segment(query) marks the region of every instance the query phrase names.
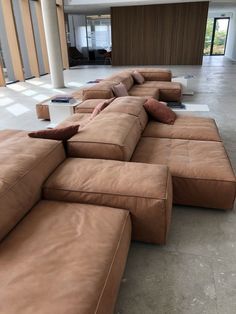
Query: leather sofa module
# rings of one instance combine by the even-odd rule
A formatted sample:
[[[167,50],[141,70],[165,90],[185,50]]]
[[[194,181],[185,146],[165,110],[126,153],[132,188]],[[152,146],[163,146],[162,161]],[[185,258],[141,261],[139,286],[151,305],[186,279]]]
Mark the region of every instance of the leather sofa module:
[[[135,70],[139,72],[144,78],[147,81],[171,81],[172,77],[172,75],[171,71],[167,69],[151,68],[138,68],[131,71],[133,72]]]
[[[141,135],[141,129],[139,121],[137,117],[121,113],[108,113],[106,114],[100,114],[96,117],[79,132],[67,142],[67,149],[69,157],[97,158],[119,160],[129,161]]]
[[[130,218],[128,211],[100,206],[50,201],[40,201],[0,245],[0,275],[1,281],[0,304],[0,313],[9,314],[24,314],[28,313],[41,314],[89,314],[93,313],[102,314],[113,314],[115,303],[124,269],[130,244],[131,229]]]
[[[166,241],[171,219],[172,201],[172,186],[170,173],[167,167],[162,165],[152,165],[136,163],[94,159],[69,158],[60,166],[55,171],[44,184],[43,193],[44,199],[73,202],[87,203],[125,209],[130,211],[132,224],[132,239],[151,243],[164,244]]]
[[[222,142],[204,141],[195,141],[175,139],[171,139],[143,137],[140,141],[132,157],[132,161],[136,162],[156,164],[163,164],[168,166],[172,175],[173,183],[173,202],[176,204],[196,206],[223,209],[232,209],[234,204],[236,188],[236,181],[234,173]]]
[[[12,229],[41,197],[41,185],[55,168],[65,159],[65,153],[62,143],[57,141],[37,139],[29,138],[26,132],[18,132],[4,141],[0,141],[0,165],[0,177],[1,181],[0,188],[0,240]]]
[[[117,98],[108,106],[102,111],[102,114],[113,112],[120,113],[125,113],[138,118],[141,126],[142,131],[144,130],[148,122],[148,116],[143,106],[144,102],[145,104],[146,98],[144,97],[137,97],[127,96],[125,97],[121,97]]]
[[[174,124],[172,125],[165,124],[152,120],[148,123],[142,135],[144,137],[164,138],[177,139],[200,140],[200,141],[204,140],[209,141],[221,141],[221,139],[215,122],[213,119],[204,117],[191,116],[178,114]]]

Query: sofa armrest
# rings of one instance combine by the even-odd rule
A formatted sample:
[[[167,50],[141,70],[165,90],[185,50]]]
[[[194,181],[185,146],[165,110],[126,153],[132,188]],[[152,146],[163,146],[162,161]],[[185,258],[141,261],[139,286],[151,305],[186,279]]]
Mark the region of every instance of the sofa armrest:
[[[139,163],[123,162],[108,160],[94,159],[68,158],[49,178],[46,182],[43,189],[43,197],[49,200],[53,200],[93,204],[125,209],[130,211],[132,223],[132,236],[133,240],[162,244],[166,242],[167,235],[170,224],[172,205],[172,189],[171,176],[167,167],[163,165],[152,165]]]

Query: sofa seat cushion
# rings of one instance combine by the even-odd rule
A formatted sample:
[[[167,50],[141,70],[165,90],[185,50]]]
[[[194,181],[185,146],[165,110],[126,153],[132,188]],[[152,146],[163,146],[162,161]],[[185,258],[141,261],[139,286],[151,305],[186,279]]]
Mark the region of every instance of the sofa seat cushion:
[[[131,115],[135,116],[139,119],[142,130],[146,127],[148,120],[148,116],[143,106],[147,98],[143,97],[127,96],[125,97],[121,97],[117,98],[106,108],[102,111],[102,114],[107,113],[113,112],[130,114]]]
[[[92,113],[95,107],[99,104],[106,100],[107,99],[90,99],[86,100],[81,103],[77,106],[76,105],[75,112],[76,113]]]
[[[67,142],[67,152],[70,157],[75,157],[94,158],[103,159],[124,160],[129,161],[140,138],[142,132],[138,118],[134,116],[122,113],[112,112],[105,114],[101,114],[97,116],[78,133]]]
[[[91,113],[77,113],[70,116],[62,122],[57,125],[57,128],[61,128],[73,125],[80,125],[79,130],[81,130],[84,126],[90,122],[91,122],[90,117],[91,117]]]
[[[9,138],[10,138],[20,132],[23,132],[19,130],[6,129],[4,130],[0,130],[0,142],[1,142]]]
[[[170,173],[167,167],[162,165],[152,165],[137,163],[113,161],[112,160],[69,158],[53,173],[44,185],[43,193],[43,197],[47,199],[61,200],[84,203],[89,203],[127,209],[131,212],[132,226],[132,238],[135,240],[154,243],[165,244],[171,220],[172,202],[172,185]]]
[[[112,89],[113,86],[117,84],[116,83],[111,81],[103,81],[101,82],[96,84],[89,88],[87,88],[83,89],[83,100],[92,99],[109,99],[113,97],[114,97],[114,95]]]
[[[27,132],[18,132],[17,134],[0,143],[0,165],[1,163],[0,172],[0,240],[12,229],[41,197],[41,190],[42,184],[53,170],[65,159],[65,153],[62,143],[57,141],[41,139],[35,139],[28,137]]]
[[[140,141],[132,157],[132,161],[137,162],[156,164],[163,164],[169,167],[172,175],[173,183],[174,204],[198,206],[223,209],[232,209],[234,201],[236,185],[235,176],[226,152],[221,142],[172,139],[155,138],[143,137]]]
[[[129,213],[125,210],[118,209],[114,210],[109,208],[98,206],[60,202],[40,201],[0,245],[0,275],[1,281],[0,304],[0,313],[35,314],[55,314],[64,313],[68,314],[113,313],[114,305],[125,264],[130,243],[130,236],[131,230]]]
[[[158,100],[159,98],[159,89],[155,87],[144,87],[143,88],[144,84],[140,85],[135,85],[129,90],[129,94],[130,96],[147,97],[152,97]]]
[[[149,81],[145,81],[144,84],[138,86],[141,88],[145,88],[143,89],[150,88],[154,88],[159,89],[159,99],[165,101],[180,101],[182,96],[182,88],[180,83],[172,82],[161,82]]]
[[[177,117],[173,125],[169,125],[152,120],[150,120],[145,129],[142,136],[146,137],[163,138],[179,139],[207,141],[221,141],[221,139],[214,119],[202,117],[192,116],[177,114]]]

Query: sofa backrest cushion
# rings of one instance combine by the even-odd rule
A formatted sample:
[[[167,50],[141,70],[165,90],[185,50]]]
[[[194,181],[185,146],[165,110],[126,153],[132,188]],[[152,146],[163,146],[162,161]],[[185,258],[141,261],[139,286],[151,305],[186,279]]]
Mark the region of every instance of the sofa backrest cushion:
[[[81,103],[77,106],[76,105],[75,112],[76,113],[92,113],[95,107],[103,101],[105,101],[105,99],[90,99],[86,100]]]
[[[144,77],[145,81],[171,81],[172,77],[172,74],[170,70],[154,68],[136,68],[138,69],[133,69],[137,71]]]
[[[83,92],[83,100],[92,99],[109,99],[113,97],[114,97],[114,95],[112,89],[113,86],[116,85],[116,82],[107,81],[103,81],[101,82],[96,84],[89,88],[84,89]]]
[[[147,124],[148,120],[148,116],[143,106],[147,98],[143,97],[127,96],[125,97],[121,97],[117,98],[107,107],[102,111],[102,114],[113,112],[125,113],[137,117],[139,120],[142,132],[144,130]]]
[[[0,172],[0,240],[2,240],[6,235],[40,199],[41,195],[41,187],[43,183],[53,171],[65,158],[65,154],[63,146],[61,142],[49,140],[29,138],[26,132],[18,132],[18,133],[2,142],[0,142],[0,165],[1,163]]]
[[[108,159],[129,161],[141,136],[141,130],[139,121],[137,117],[123,113],[112,112],[105,114],[100,114],[96,117],[77,134],[67,142],[67,152],[70,157],[82,157],[87,158]]]

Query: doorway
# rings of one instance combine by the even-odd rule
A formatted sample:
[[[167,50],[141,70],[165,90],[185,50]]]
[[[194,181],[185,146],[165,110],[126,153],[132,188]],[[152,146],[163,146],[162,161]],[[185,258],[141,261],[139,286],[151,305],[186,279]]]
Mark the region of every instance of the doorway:
[[[229,25],[230,18],[226,17],[222,17],[218,18],[208,18],[207,23],[205,41],[204,51],[204,55],[216,56],[220,56],[225,55],[225,51],[227,40]]]

